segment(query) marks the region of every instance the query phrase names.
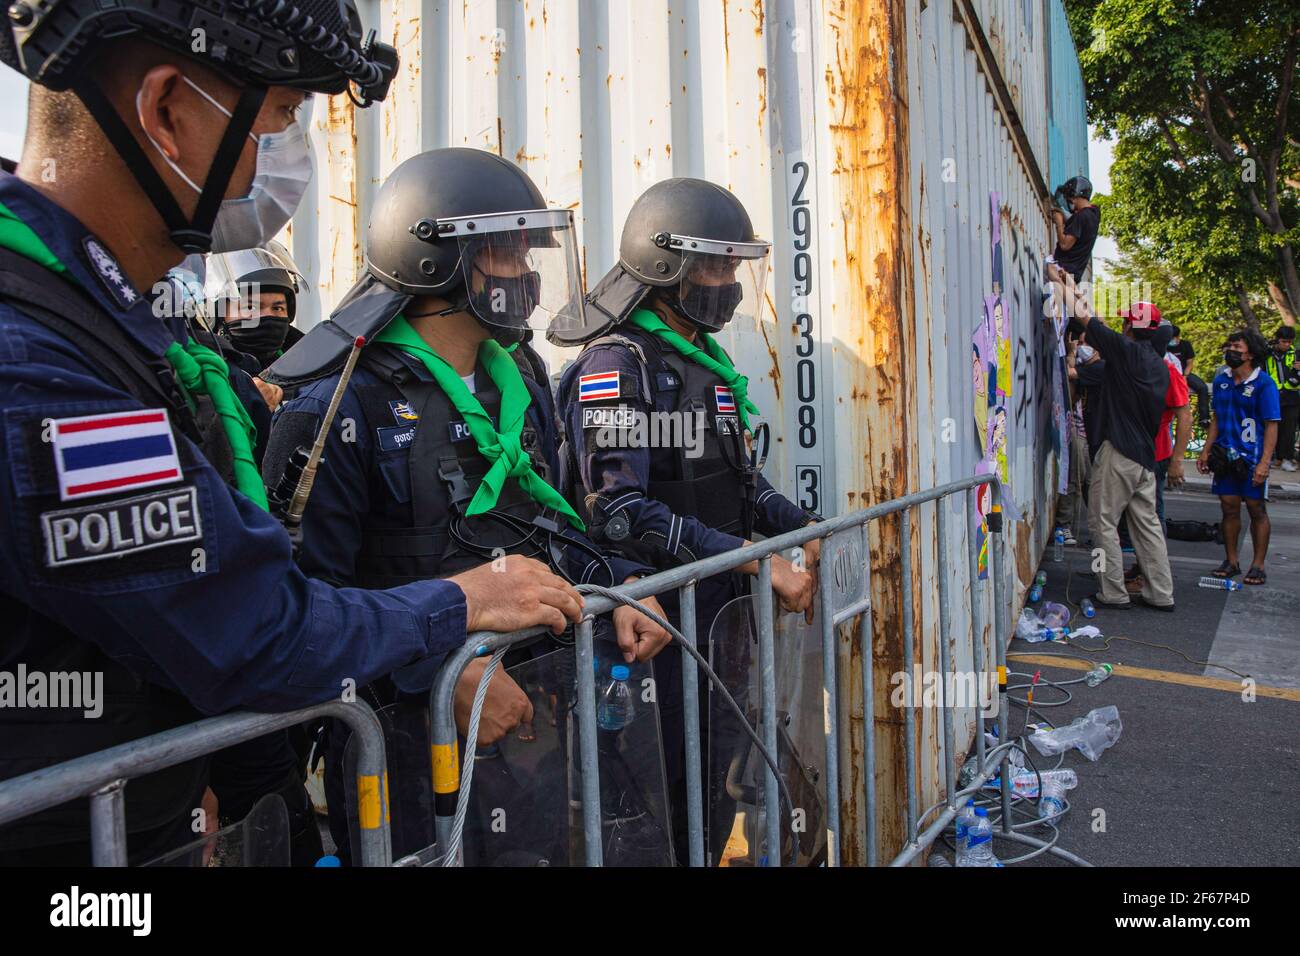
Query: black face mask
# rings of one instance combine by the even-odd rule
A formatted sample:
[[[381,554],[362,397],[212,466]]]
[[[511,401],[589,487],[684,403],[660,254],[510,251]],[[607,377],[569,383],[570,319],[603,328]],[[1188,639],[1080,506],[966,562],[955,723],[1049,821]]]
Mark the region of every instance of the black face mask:
[[[1224,356],[1224,360],[1227,365],[1232,368],[1236,368],[1242,365],[1246,360],[1247,356],[1237,352],[1231,351],[1225,351]]]
[[[242,325],[235,323],[227,323],[226,334],[238,350],[259,357],[272,355],[283,346],[290,322],[287,317],[268,315],[256,320],[256,324]]]
[[[528,328],[527,323],[540,301],[540,274],[534,270],[515,277],[505,277],[488,274],[476,269],[485,280],[483,288],[477,292],[467,291],[467,304],[470,310],[500,344],[509,345],[522,340]]]
[[[736,309],[744,298],[744,287],[739,281],[719,286],[691,285],[686,294],[678,296],[678,309],[685,318],[711,331],[717,331],[723,328],[732,318]]]

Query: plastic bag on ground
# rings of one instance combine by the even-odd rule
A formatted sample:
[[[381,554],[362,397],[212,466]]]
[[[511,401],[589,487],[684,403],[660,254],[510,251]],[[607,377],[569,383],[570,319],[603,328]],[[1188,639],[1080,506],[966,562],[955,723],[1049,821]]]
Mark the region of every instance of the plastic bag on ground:
[[[1112,705],[1092,710],[1085,716],[1072,721],[1069,725],[1051,730],[1038,729],[1028,738],[1042,756],[1053,756],[1072,748],[1078,749],[1089,761],[1096,761],[1103,751],[1115,744],[1119,739],[1122,729],[1118,708]]]
[[[1071,611],[1065,606],[1055,602],[1044,602],[1038,614],[1041,627],[1048,628],[1065,627],[1071,618]]]
[[[1042,640],[1043,625],[1035,611],[1026,607],[1021,614],[1016,627],[1016,637],[1029,642],[1036,642]]]

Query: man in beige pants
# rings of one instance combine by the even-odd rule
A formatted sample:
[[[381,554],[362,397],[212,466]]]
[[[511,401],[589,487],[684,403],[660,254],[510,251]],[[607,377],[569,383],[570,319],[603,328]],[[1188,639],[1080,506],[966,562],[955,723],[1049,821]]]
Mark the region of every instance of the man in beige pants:
[[[1158,308],[1142,301],[1119,314],[1124,320],[1124,334],[1116,333],[1094,316],[1087,322],[1086,337],[1105,361],[1104,380],[1098,394],[1099,447],[1093,465],[1089,503],[1090,526],[1095,547],[1101,547],[1104,560],[1098,572],[1101,587],[1093,602],[1100,607],[1119,610],[1130,608],[1130,597],[1124,583],[1118,524],[1127,509],[1129,533],[1146,581],[1136,597],[1143,604],[1162,611],[1174,611],[1172,579],[1163,532],[1156,509],[1155,438],[1165,406],[1170,372],[1151,342],[1162,320]]]
[[[1129,606],[1129,595],[1124,585],[1122,556],[1118,533],[1118,523],[1127,508],[1129,534],[1145,579],[1141,595],[1144,603],[1163,610],[1173,608],[1173,587],[1165,540],[1156,509],[1156,478],[1154,473],[1121,453],[1108,441],[1104,441],[1093,466],[1090,495],[1090,525],[1095,545],[1103,550],[1104,563],[1099,573],[1101,585],[1098,604],[1113,608]]]

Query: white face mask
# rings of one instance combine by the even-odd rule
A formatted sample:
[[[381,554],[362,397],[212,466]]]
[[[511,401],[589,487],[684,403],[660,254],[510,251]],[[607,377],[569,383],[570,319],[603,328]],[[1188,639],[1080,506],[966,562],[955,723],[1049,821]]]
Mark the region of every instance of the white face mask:
[[[260,246],[273,237],[288,223],[299,206],[313,175],[311,156],[305,136],[296,120],[280,133],[249,134],[249,138],[257,145],[256,169],[249,194],[241,199],[223,199],[213,225],[212,251],[218,253],[236,251]],[[202,189],[148,137],[172,170],[198,194]],[[231,112],[185,76],[181,79],[229,118]],[[137,93],[137,111],[140,97]]]
[[[1096,351],[1093,348],[1085,344],[1082,344],[1077,347],[1076,356],[1078,361],[1083,362],[1090,361]]]

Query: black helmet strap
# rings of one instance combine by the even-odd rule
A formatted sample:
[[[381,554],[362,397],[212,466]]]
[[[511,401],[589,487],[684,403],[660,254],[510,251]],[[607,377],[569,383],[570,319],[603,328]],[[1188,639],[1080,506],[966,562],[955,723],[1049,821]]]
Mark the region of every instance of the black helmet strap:
[[[212,162],[192,219],[187,219],[170,190],[124,121],[102,91],[89,76],[83,76],[73,88],[164,221],[176,246],[187,254],[208,252],[211,247],[213,225],[243,147],[268,92],[266,86],[252,85],[243,87]]]

